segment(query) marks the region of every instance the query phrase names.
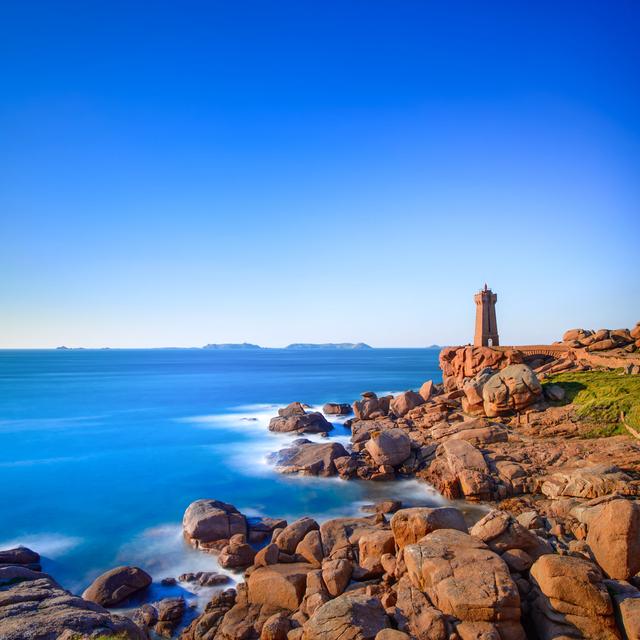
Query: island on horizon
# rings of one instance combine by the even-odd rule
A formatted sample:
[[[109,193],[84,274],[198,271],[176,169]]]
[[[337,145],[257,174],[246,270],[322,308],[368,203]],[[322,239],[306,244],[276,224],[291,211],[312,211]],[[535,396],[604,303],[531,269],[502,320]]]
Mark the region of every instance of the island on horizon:
[[[369,345],[360,341],[359,343],[294,343],[287,345],[284,349],[294,350],[321,349],[359,350],[362,349],[374,349]],[[224,343],[218,344],[214,343],[203,346],[202,349],[213,350],[257,350],[270,349],[270,347],[264,347],[254,344],[253,343]]]

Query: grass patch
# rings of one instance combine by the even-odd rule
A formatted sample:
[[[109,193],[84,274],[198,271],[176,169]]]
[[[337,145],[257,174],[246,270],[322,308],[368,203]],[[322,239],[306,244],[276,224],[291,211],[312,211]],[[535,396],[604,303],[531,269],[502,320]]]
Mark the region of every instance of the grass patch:
[[[567,372],[550,376],[542,385],[557,384],[565,390],[566,398],[561,404],[573,403],[576,408],[576,415],[587,422],[593,424],[593,428],[584,434],[588,437],[604,437],[628,433],[620,421],[620,413],[624,412],[626,421],[633,428],[640,429],[640,376],[622,374],[621,370],[607,371]]]

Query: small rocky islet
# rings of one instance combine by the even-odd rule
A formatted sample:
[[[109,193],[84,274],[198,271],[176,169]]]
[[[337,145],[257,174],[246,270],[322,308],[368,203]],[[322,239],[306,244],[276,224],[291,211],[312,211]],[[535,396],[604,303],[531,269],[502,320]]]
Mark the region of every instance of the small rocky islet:
[[[268,429],[301,436],[271,457],[280,472],[376,481],[413,477],[433,485],[445,498],[484,505],[481,518],[453,506],[404,508],[396,499],[365,507],[372,515],[331,519],[321,523],[307,516],[290,523],[277,517],[251,518],[219,499],[200,499],[188,506],[182,523],[185,541],[201,551],[215,554],[221,567],[238,575],[238,583],[230,589],[228,574],[205,572],[183,574],[178,581],[218,588],[202,612],[188,619],[186,601],[180,597],[146,603],[134,610],[115,613],[133,595],[143,596],[153,579],[141,567],[119,566],[98,577],[81,596],[72,595],[41,570],[39,554],[23,547],[0,551],[0,638],[11,640],[181,638],[185,640],[498,640],[588,638],[603,640],[640,638],[640,433],[640,322],[632,330],[569,330],[558,344],[536,347],[453,346],[440,351],[443,384],[426,381],[419,390],[381,397],[367,391],[352,405],[330,402],[318,413],[297,401],[280,410]],[[308,440],[304,434],[329,435],[333,426],[325,416],[351,416],[345,423],[351,430],[351,445]]]

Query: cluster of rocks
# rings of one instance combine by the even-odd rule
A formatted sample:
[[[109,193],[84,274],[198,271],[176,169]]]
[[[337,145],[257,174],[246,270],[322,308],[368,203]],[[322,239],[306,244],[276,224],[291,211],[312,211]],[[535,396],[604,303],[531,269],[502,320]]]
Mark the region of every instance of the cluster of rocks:
[[[351,442],[348,448],[337,442],[316,443],[306,439],[297,440],[270,457],[280,472],[372,480],[390,480],[396,477],[418,477],[432,484],[447,498],[477,501],[494,501],[525,495],[595,498],[618,492],[630,495],[640,495],[640,443],[623,436],[594,440],[589,433],[593,427],[581,420],[572,404],[560,404],[566,393],[561,385],[547,383],[543,386],[536,371],[523,361],[522,353],[507,349],[463,347],[444,349],[441,353],[445,383],[439,385],[427,380],[417,392],[410,390],[397,395],[380,397],[369,391],[353,404],[354,417],[345,423],[351,430]],[[538,368],[549,369],[547,362]]]
[[[578,349],[583,348],[590,352],[596,352],[624,348],[625,351],[632,353],[640,348],[640,321],[633,329],[601,329],[596,331],[581,329],[572,329],[565,332],[562,339],[562,343],[570,347]]]
[[[215,595],[202,613],[182,632],[182,640],[334,640],[347,638],[366,640],[456,640],[485,639],[508,640],[575,638],[623,639],[640,637],[640,502],[614,495],[604,499],[564,505],[564,517],[556,502],[548,501],[541,508],[523,501],[517,515],[495,508],[469,528],[461,512],[452,507],[398,509],[390,519],[381,514],[360,518],[337,518],[320,524],[307,516],[274,531],[266,545],[259,550],[238,586]]]
[[[278,416],[270,420],[269,427],[270,431],[281,433],[304,433],[325,434],[330,431],[333,427],[320,412],[307,412],[304,405],[299,402],[293,402],[286,407],[278,410]]]
[[[61,586],[49,575],[40,571],[40,559],[37,553],[23,547],[0,552],[0,637],[4,640],[75,640],[79,638],[117,638],[123,640],[145,640],[148,635],[128,617],[112,614],[96,602],[72,594]]]
[[[627,373],[640,374],[640,322],[633,329],[598,330],[572,329],[564,333],[562,341],[547,346],[529,347],[491,347],[465,346],[444,348],[440,353],[440,364],[443,374],[443,381],[446,392],[462,389],[466,382],[488,369],[497,371],[514,364],[526,364],[540,377],[567,371],[581,371],[595,369],[624,369]]]

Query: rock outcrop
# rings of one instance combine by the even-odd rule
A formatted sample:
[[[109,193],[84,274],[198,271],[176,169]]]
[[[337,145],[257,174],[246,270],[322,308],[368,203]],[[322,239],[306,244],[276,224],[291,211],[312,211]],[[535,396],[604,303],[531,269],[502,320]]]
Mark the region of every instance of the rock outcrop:
[[[361,400],[353,403],[353,411],[357,420],[368,420],[383,417],[388,414],[392,396],[386,396],[379,398],[374,392],[363,392]]]
[[[542,388],[534,372],[527,366],[523,364],[514,364],[504,368],[489,378],[483,386],[482,392],[484,411],[488,417],[493,417],[521,411],[540,400],[542,393]]]
[[[0,637],[4,640],[46,640],[58,638],[97,637],[116,637],[123,640],[145,640],[146,634],[133,622],[125,617],[112,614],[99,605],[72,594],[65,590],[48,574],[31,570],[23,566],[0,566]]]
[[[407,435],[400,429],[391,429],[372,433],[370,439],[366,442],[365,447],[377,465],[386,465],[395,466],[400,464],[410,456],[411,452],[411,441]]]
[[[304,625],[303,640],[374,640],[379,632],[390,626],[388,618],[379,600],[365,595],[345,594],[328,602],[319,608],[315,613]]]
[[[186,539],[195,546],[206,548],[209,544],[222,540],[227,540],[236,534],[247,535],[247,522],[245,516],[238,511],[234,506],[220,501],[208,499],[202,499],[191,503],[185,512],[183,519],[183,529]]]
[[[352,409],[351,405],[343,403],[326,403],[322,410],[324,414],[329,415],[348,415],[352,413]]]
[[[342,444],[336,442],[316,443],[306,439],[297,439],[290,446],[270,456],[270,460],[275,464],[278,470],[284,473],[299,473],[303,475],[331,476],[337,474],[336,460],[340,458],[349,458],[349,454]]]
[[[417,507],[398,510],[392,517],[390,523],[397,548],[401,549],[410,544],[414,544],[428,534],[439,529],[455,529],[467,533],[467,527],[461,512],[457,509],[449,507],[434,508]]]
[[[134,594],[147,588],[152,582],[152,577],[139,567],[125,566],[120,566],[106,572],[97,577],[83,593],[83,598],[105,607],[112,607],[119,604]]]
[[[37,552],[23,546],[18,547],[6,550],[0,550],[0,568],[7,566],[18,565],[37,571],[41,571],[40,556]]]
[[[605,585],[600,571],[592,562],[579,558],[552,554],[541,556],[533,565],[530,572],[534,589],[532,594],[531,613],[540,640],[555,640],[559,638],[591,638],[603,640],[617,640],[621,637],[615,625],[613,604]]]
[[[270,431],[281,433],[310,433],[315,434],[322,433],[326,433],[332,430],[333,426],[320,412],[302,413],[295,413],[287,412],[287,415],[280,415],[271,419],[268,427]]]
[[[520,597],[516,586],[504,561],[483,543],[464,532],[451,529],[439,529],[427,535],[417,543],[404,547],[404,557],[409,577],[414,587],[426,593],[433,604],[442,612],[459,620],[467,635],[473,632],[488,634],[493,633],[495,637],[525,640],[525,635],[520,623]]]
[[[587,542],[598,564],[609,577],[620,580],[628,580],[640,571],[640,504],[636,501],[619,499],[607,502],[599,512],[597,518],[589,525],[587,538]]]

